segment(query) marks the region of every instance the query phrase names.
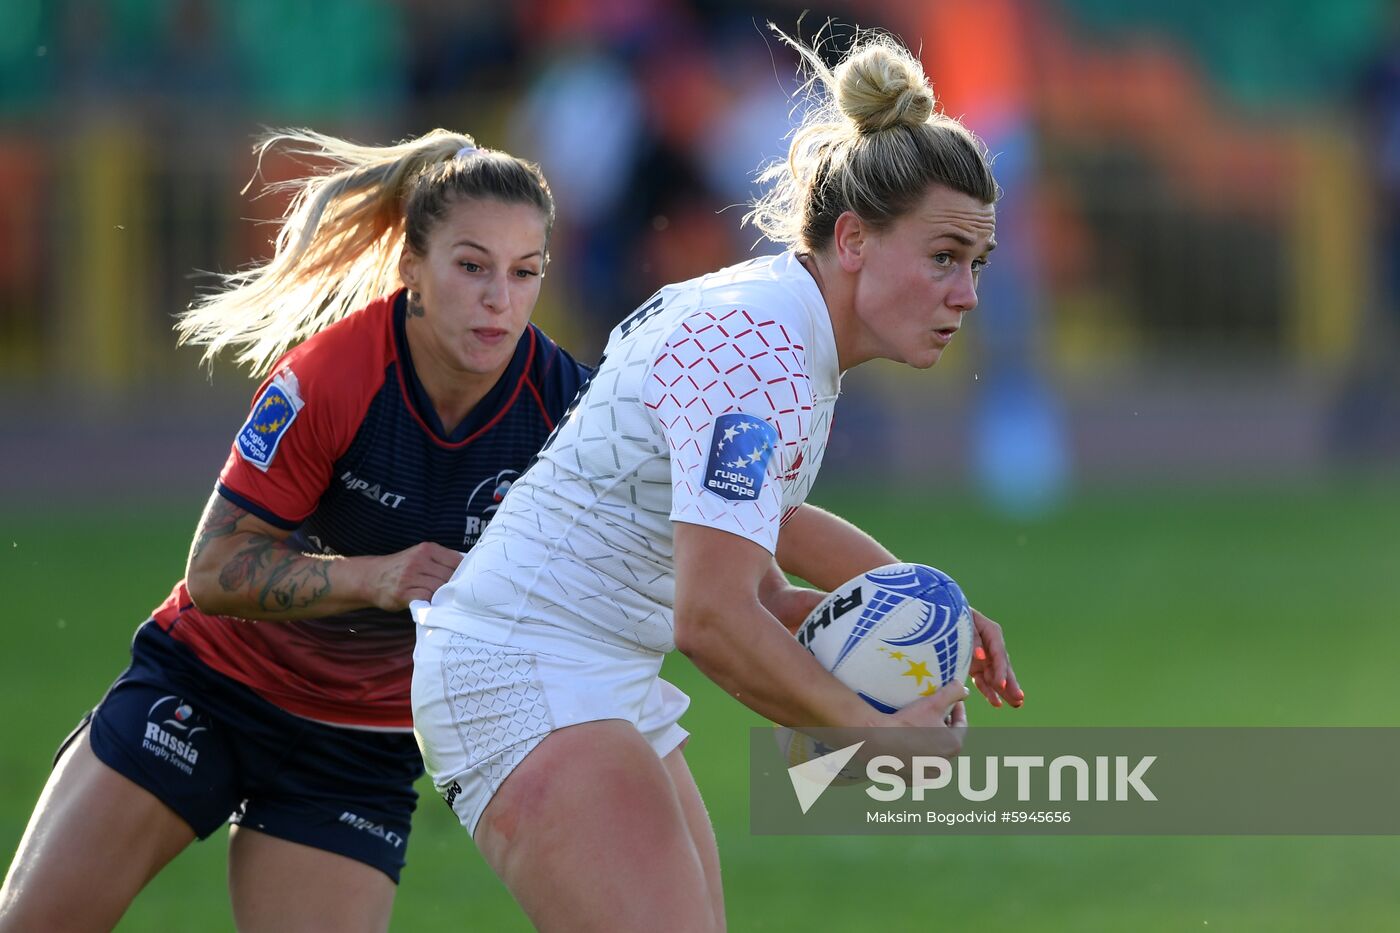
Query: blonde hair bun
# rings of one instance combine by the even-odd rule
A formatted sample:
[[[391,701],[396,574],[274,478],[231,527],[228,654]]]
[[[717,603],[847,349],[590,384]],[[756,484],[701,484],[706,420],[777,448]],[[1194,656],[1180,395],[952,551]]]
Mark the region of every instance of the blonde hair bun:
[[[935,96],[921,68],[908,52],[894,46],[892,41],[882,37],[849,57],[835,69],[838,108],[855,126],[860,134],[868,135],[899,126],[918,126],[927,122],[934,112]]]
[[[935,95],[918,59],[893,38],[880,33],[858,32],[851,49],[834,69],[829,68],[813,46],[795,40],[770,24],[782,41],[796,51],[811,77],[802,88],[808,105],[792,136],[786,159],[770,162],[757,176],[763,190],[744,219],[775,242],[810,252],[824,249],[831,240],[838,218],[848,210],[876,229],[887,226],[912,208],[932,184],[941,185],[990,205],[997,200],[998,192],[984,144],[958,121],[935,109]]]

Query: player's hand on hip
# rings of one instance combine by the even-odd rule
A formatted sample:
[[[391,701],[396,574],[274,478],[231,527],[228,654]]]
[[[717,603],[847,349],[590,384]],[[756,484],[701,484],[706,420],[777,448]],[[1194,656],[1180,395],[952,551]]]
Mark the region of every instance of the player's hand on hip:
[[[431,542],[424,542],[402,551],[379,558],[371,580],[372,602],[381,609],[392,611],[404,610],[413,600],[430,600],[437,589],[449,580],[464,557],[462,553]]]
[[[1008,655],[1001,626],[973,608],[972,615],[974,626],[974,652],[969,671],[978,689],[993,707],[1001,707],[1004,701],[1017,708],[1024,704],[1025,695],[1017,680]]]

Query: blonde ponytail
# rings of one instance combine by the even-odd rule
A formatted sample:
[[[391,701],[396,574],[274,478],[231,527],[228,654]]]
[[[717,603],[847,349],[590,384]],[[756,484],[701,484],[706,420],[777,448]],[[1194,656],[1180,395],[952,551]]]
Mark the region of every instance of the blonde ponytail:
[[[267,135],[256,148],[259,159],[276,146],[290,153],[331,161],[331,172],[269,185],[267,190],[288,190],[294,193],[276,238],[274,256],[264,264],[222,277],[223,289],[195,301],[176,323],[179,342],[205,346],[204,362],[227,349],[234,350],[234,360],[262,376],[284,351],[397,287],[397,261],[404,231],[403,199],[407,189],[425,168],[450,160],[463,147],[475,145],[471,136],[438,129],[416,139],[385,147],[362,146],[302,128]]]

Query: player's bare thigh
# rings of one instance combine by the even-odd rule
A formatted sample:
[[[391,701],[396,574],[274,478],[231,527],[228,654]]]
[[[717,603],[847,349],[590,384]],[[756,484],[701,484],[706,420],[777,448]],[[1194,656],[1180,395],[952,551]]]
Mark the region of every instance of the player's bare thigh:
[[[98,759],[91,748],[87,729],[70,744],[50,775],[19,846],[0,895],[0,931],[60,931],[111,930],[140,890],[172,859],[196,838],[192,828],[156,797]]]
[[[229,862],[229,885],[236,927],[243,933],[320,932],[333,933],[376,933],[387,930],[397,887],[384,872],[349,857],[271,836],[243,826],[230,827]]]
[[[667,769],[635,727],[623,720],[604,720],[571,726],[549,734],[514,770],[488,804],[475,831],[476,844],[538,929],[545,931],[712,931],[721,928],[715,917],[704,860],[693,839],[686,812]]]
[[[695,846],[703,867],[717,927],[722,930],[726,928],[720,859],[712,823],[683,753],[679,746],[662,759],[684,813]]]

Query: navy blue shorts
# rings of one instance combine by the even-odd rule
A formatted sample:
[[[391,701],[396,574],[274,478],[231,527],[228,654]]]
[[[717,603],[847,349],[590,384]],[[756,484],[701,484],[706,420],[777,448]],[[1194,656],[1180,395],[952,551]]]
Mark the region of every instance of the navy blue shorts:
[[[190,825],[199,838],[206,838],[228,821],[283,839],[342,855],[378,868],[398,883],[418,794],[412,785],[424,770],[413,735],[336,727],[297,717],[268,702],[245,686],[209,668],[150,620],[138,629],[132,645],[132,663],[63,746],[89,726],[92,748],[100,760],[156,796]]]

